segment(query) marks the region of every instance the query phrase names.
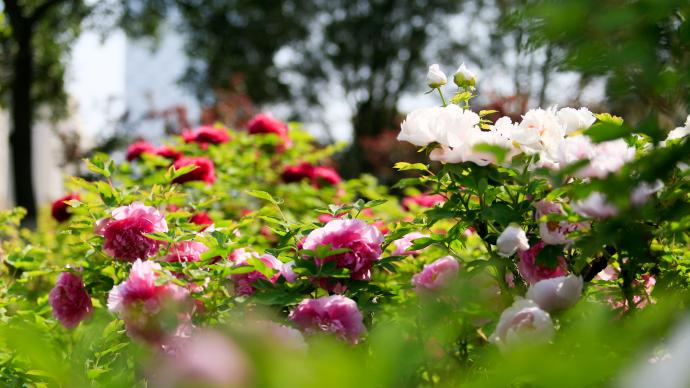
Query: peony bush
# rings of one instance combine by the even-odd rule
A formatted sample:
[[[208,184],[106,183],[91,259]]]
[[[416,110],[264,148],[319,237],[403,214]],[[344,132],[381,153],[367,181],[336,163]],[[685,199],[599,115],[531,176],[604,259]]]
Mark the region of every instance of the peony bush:
[[[393,167],[410,174],[389,189],[370,176],[342,180],[331,158],[342,146],[320,147],[297,125],[261,113],[237,131],[218,125],[190,129],[158,146],[137,140],[119,162],[100,154],[85,162],[91,174],[67,180],[69,192],[54,202],[35,231],[18,230],[22,209],[0,213],[0,288],[0,381],[6,386],[322,386],[325,382],[333,386],[595,386],[616,384],[657,353],[673,357],[666,339],[687,313],[690,260],[687,249],[690,208],[688,177],[690,120],[661,139],[654,131],[632,128],[619,117],[582,108],[536,108],[525,112],[520,122],[472,108],[480,77],[464,64],[449,78],[438,65],[430,66],[426,82],[442,104],[412,111],[401,125],[398,140],[416,145],[429,163],[399,162]]]

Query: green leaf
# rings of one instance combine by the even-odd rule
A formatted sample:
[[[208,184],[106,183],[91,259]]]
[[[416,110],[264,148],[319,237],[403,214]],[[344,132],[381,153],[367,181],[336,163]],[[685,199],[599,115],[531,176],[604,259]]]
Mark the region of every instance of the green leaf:
[[[596,143],[612,140],[628,136],[632,133],[632,129],[626,125],[622,124],[618,124],[611,122],[597,122],[583,133],[587,135]]]
[[[427,166],[421,163],[413,163],[401,162],[397,162],[394,166],[394,168],[400,171],[414,170],[418,170],[422,171],[429,172],[429,170]]]
[[[282,202],[275,199],[268,193],[264,191],[256,190],[246,190],[245,192],[249,195],[253,197],[265,200],[270,202],[276,205],[280,204]]]

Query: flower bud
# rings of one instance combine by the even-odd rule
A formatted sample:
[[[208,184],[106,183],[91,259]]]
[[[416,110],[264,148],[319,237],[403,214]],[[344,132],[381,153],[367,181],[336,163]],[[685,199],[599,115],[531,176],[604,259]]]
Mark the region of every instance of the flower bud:
[[[517,251],[524,251],[530,248],[525,231],[516,225],[509,225],[501,234],[498,238],[496,243],[499,255],[505,257],[510,257]]]
[[[441,70],[438,64],[434,64],[429,67],[427,75],[427,83],[430,88],[434,89],[439,88],[447,83],[447,78],[445,74]]]
[[[463,62],[453,76],[454,83],[461,88],[465,88],[474,87],[476,84],[476,74],[467,68]]]

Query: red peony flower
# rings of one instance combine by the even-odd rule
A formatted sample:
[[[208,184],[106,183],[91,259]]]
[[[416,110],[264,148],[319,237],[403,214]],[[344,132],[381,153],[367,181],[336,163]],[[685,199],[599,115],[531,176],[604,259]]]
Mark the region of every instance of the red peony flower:
[[[75,327],[83,320],[90,316],[93,310],[91,299],[85,288],[81,278],[74,274],[67,272],[61,273],[54,288],[49,292],[49,302],[53,310],[53,314],[60,322],[65,327],[70,329]]]
[[[199,212],[190,217],[189,222],[193,223],[197,225],[205,225],[205,227],[201,231],[205,230],[208,226],[210,226],[214,224],[214,222],[210,216],[205,212]]]
[[[311,180],[313,176],[314,166],[307,162],[303,162],[297,165],[285,167],[281,175],[282,180],[286,183],[290,183],[297,182],[307,179]]]
[[[282,152],[291,146],[292,142],[288,134],[288,125],[285,123],[272,117],[270,114],[260,113],[251,119],[247,125],[248,133],[253,134],[276,134],[281,140],[281,144],[278,145],[276,149],[278,152]]]
[[[56,221],[61,223],[67,221],[71,217],[71,213],[67,210],[71,207],[64,202],[74,200],[80,200],[79,194],[75,193],[71,193],[54,201],[51,208],[51,215]]]
[[[146,141],[141,140],[131,144],[128,148],[126,157],[128,161],[132,161],[140,158],[142,154],[146,153],[151,154],[155,154],[156,150],[154,146]]]
[[[197,168],[189,172],[174,179],[173,182],[181,184],[186,182],[195,181],[202,181],[212,185],[215,181],[215,171],[213,162],[209,159],[204,157],[184,157],[175,161],[174,166],[175,169],[179,169],[185,166],[196,166]]]
[[[312,181],[315,187],[319,188],[325,185],[336,185],[341,182],[341,178],[338,173],[334,168],[325,166],[314,167],[312,174]]]
[[[189,143],[193,142],[199,144],[201,148],[206,149],[209,144],[221,144],[230,140],[230,136],[225,128],[221,128],[210,126],[202,126],[192,130],[183,131],[182,136],[185,142]]]
[[[172,148],[167,146],[161,146],[155,150],[155,154],[157,155],[174,161],[179,159],[183,157],[183,153]]]

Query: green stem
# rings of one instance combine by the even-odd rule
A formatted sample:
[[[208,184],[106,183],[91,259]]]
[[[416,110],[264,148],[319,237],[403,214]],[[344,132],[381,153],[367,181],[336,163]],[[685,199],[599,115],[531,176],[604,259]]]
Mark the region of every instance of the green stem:
[[[447,103],[442,93],[441,88],[437,88],[439,94],[442,100],[443,106],[444,107],[448,106],[447,105]]]

